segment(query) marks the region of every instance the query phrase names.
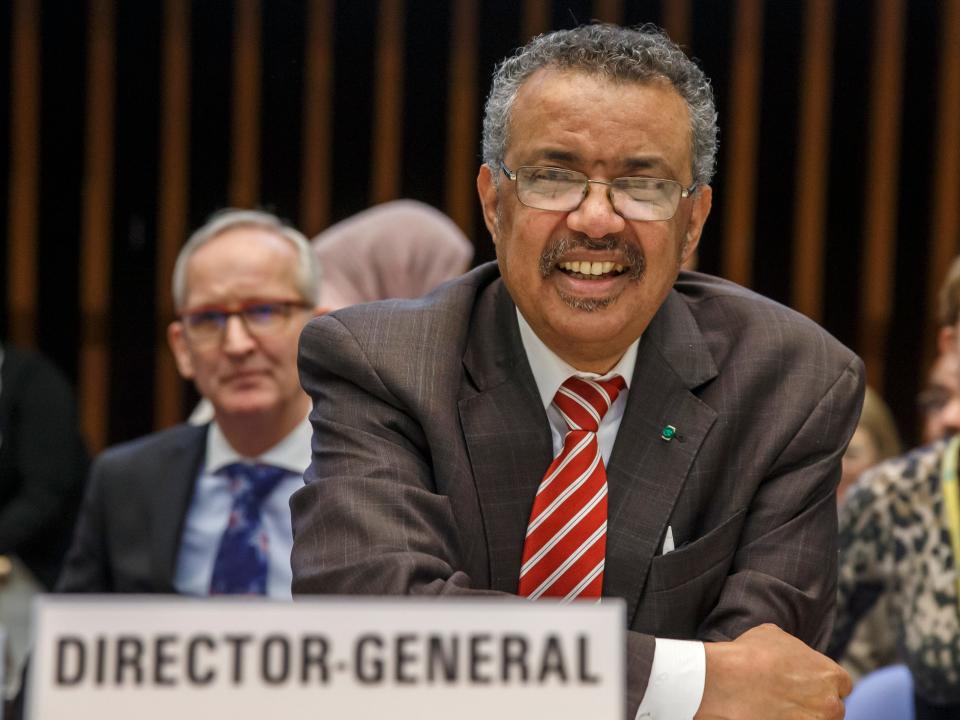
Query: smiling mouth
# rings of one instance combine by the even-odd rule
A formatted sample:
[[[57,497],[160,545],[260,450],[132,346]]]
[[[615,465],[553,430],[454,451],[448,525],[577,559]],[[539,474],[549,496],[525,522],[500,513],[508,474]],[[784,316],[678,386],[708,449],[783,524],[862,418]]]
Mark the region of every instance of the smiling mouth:
[[[541,276],[545,279],[556,272],[573,280],[585,280],[590,281],[613,280],[620,277],[631,280],[638,281],[643,275],[645,265],[643,252],[631,243],[613,236],[597,239],[574,235],[561,237],[548,244],[543,250],[539,259],[539,268]],[[575,259],[578,255],[582,258],[586,255],[586,259]]]
[[[621,275],[630,270],[628,266],[608,261],[564,261],[556,264],[557,269],[567,275],[576,279],[597,280],[613,278]]]

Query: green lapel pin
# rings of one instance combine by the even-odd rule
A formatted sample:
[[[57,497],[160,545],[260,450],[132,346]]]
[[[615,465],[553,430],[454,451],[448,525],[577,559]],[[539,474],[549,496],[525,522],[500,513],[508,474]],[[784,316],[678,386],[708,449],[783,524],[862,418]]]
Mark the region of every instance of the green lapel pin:
[[[672,440],[675,436],[677,431],[675,426],[671,425],[666,425],[662,430],[660,436],[662,440],[668,442]]]

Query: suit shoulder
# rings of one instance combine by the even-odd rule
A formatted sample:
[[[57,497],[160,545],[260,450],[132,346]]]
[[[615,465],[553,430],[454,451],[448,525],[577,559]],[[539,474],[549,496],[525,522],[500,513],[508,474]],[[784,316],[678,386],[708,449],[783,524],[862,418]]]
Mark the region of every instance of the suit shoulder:
[[[350,306],[329,314],[351,329],[361,330],[378,326],[382,322],[381,318],[386,318],[402,327],[406,325],[417,325],[425,322],[448,326],[450,318],[468,314],[471,310],[479,293],[499,277],[495,263],[488,263],[442,285],[423,297],[411,299],[391,299]]]
[[[301,349],[312,340],[334,348],[342,342],[357,343],[374,363],[379,357],[386,363],[397,362],[412,353],[419,353],[425,347],[431,348],[433,353],[450,353],[458,358],[464,346],[471,317],[481,294],[500,279],[496,263],[488,263],[440,286],[422,298],[385,300],[350,306],[312,320],[305,329],[301,343]],[[344,331],[351,337],[346,341]]]
[[[740,309],[745,320],[749,321],[754,318],[761,320],[770,315],[777,316],[791,323],[796,322],[803,326],[808,326],[823,331],[816,323],[800,313],[774,300],[726,279],[698,272],[682,271],[675,285],[675,289],[691,307],[695,312],[704,304],[716,304],[733,310]]]
[[[19,390],[23,393],[25,388],[40,385],[54,388],[58,391],[68,395],[72,394],[70,383],[58,366],[45,356],[35,351],[23,348],[5,346],[0,349],[0,375],[2,375],[3,383]]]
[[[93,476],[107,468],[119,468],[130,469],[139,465],[156,463],[157,459],[170,452],[177,452],[183,449],[194,448],[205,441],[208,426],[198,426],[186,424],[180,424],[173,427],[146,435],[108,448],[101,452],[94,461]]]
[[[684,271],[680,275],[674,289],[688,305],[702,332],[709,336],[722,333],[727,339],[733,338],[750,352],[761,351],[765,348],[777,348],[794,356],[802,356],[809,352],[828,355],[841,365],[858,364],[859,360],[853,352],[813,320],[778,302],[725,279],[701,273]]]

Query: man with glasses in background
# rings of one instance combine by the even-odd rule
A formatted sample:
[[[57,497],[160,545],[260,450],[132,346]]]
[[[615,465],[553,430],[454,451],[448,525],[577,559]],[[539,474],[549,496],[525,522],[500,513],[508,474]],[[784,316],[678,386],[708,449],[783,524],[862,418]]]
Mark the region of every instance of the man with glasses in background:
[[[177,258],[172,285],[177,318],[168,328],[168,339],[179,370],[213,406],[214,420],[205,426],[180,425],[107,450],[95,460],[76,535],[57,589],[68,592],[179,593],[188,595],[249,594],[289,599],[291,578],[289,558],[292,539],[288,501],[310,459],[309,400],[298,383],[296,360],[298,335],[306,322],[317,313],[318,273],[312,251],[303,235],[269,213],[230,209],[216,215],[190,237]]]
[[[952,261],[939,290],[939,324],[937,336],[937,355],[928,373],[926,385],[918,396],[921,425],[921,440],[924,445],[960,432],[960,256]]]
[[[455,596],[490,595],[589,600],[618,596],[627,604],[627,704],[630,718],[840,718],[851,681],[840,667],[808,646],[825,647],[835,600],[837,554],[835,492],[842,454],[856,424],[864,388],[861,360],[812,322],[765,298],[718,278],[678,272],[697,245],[711,206],[717,127],[712,91],[702,71],[660,31],[598,24],[541,35],[498,66],[487,102],[478,193],[498,258],[422,299],[350,307],[308,324],[300,341],[301,380],[314,401],[314,458],[292,503],[294,592]]]

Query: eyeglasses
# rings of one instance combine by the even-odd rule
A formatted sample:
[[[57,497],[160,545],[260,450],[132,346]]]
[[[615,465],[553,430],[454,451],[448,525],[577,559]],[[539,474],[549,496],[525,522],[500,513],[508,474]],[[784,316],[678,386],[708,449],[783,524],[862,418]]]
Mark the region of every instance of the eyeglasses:
[[[258,338],[276,333],[285,328],[294,309],[305,309],[311,306],[304,301],[269,301],[257,300],[243,303],[233,309],[222,306],[207,306],[180,314],[179,318],[183,324],[187,338],[198,344],[212,344],[221,342],[230,316],[238,316],[249,334]]]
[[[625,219],[641,221],[658,221],[669,220],[675,214],[681,198],[689,197],[697,187],[696,181],[689,188],[674,180],[646,177],[622,177],[609,181],[591,179],[582,173],[568,169],[540,166],[522,166],[512,173],[501,160],[501,170],[514,182],[518,199],[523,205],[536,209],[560,212],[569,212],[578,208],[587,195],[590,183],[608,186],[607,194],[614,210]]]

